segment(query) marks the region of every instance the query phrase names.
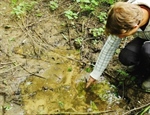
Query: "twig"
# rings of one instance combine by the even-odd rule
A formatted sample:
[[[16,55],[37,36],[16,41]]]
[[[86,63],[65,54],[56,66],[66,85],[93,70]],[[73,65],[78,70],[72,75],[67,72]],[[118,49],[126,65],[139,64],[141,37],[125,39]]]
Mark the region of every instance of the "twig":
[[[13,64],[15,62],[10,62],[6,63],[0,63],[0,65],[4,65]]]
[[[45,43],[49,44],[46,39],[41,37],[37,32],[36,30],[33,30],[34,32],[38,37],[40,39]],[[51,45],[51,44],[50,43],[50,45]]]
[[[8,57],[9,57],[11,56],[6,53],[1,49],[0,50],[0,51],[6,55]]]
[[[21,65],[20,66],[20,67],[31,75],[33,75],[40,78],[45,79],[47,78],[44,77],[30,72]]]
[[[132,109],[124,113],[123,115],[126,115],[134,111],[141,109],[150,105],[150,103],[143,105],[139,107]]]
[[[22,65],[17,65],[13,67],[4,71],[0,72],[0,74],[5,73],[19,66],[20,66]]]
[[[16,20],[14,20],[16,23],[20,28],[26,35],[29,36],[31,39],[33,44],[33,39],[32,39],[32,36],[28,32],[25,32],[29,30],[26,28],[26,26],[24,26],[24,23],[23,26],[24,26],[25,30],[23,28]],[[80,60],[74,59],[69,57],[65,57],[66,58],[83,64],[92,65],[92,64],[89,64],[88,63]],[[41,36],[38,35],[38,33],[35,31],[34,32],[38,35],[39,38],[42,40]],[[65,58],[59,54],[59,56]],[[69,37],[69,41],[70,41],[70,37]],[[25,31],[25,30],[27,30]],[[68,33],[69,34],[69,32]],[[33,46],[34,47],[34,45]],[[69,28],[68,29],[69,29]],[[70,36],[70,35],[69,36]],[[46,41],[45,41],[46,42]],[[52,51],[52,50],[51,50]],[[54,51],[53,51],[54,52]],[[56,53],[56,52],[55,52]]]
[[[0,65],[2,65],[4,66],[0,67],[0,69],[7,67],[5,65],[14,64],[14,62],[9,62],[7,63],[0,63]]]
[[[55,112],[51,114],[71,114],[78,115],[82,115],[95,114],[101,114],[105,113],[116,112],[113,110],[106,110],[108,111],[104,111],[90,112]]]

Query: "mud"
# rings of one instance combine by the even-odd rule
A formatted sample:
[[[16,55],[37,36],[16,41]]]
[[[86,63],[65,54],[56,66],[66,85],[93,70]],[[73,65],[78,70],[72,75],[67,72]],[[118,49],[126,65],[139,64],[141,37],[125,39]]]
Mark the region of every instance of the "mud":
[[[65,0],[59,2],[60,6],[58,10],[54,11],[49,10],[48,1],[44,0],[38,0],[38,4],[35,5],[33,9],[20,19],[19,19],[11,15],[12,7],[13,8],[9,0],[0,1],[0,41],[0,96],[2,100],[0,104],[1,108],[0,111],[2,115],[15,115],[36,114],[48,114],[52,113],[61,114],[61,113],[68,114],[88,114],[86,113],[113,115],[120,115],[132,109],[149,103],[150,97],[149,93],[143,92],[135,83],[131,82],[126,85],[118,85],[119,81],[122,76],[118,76],[117,69],[125,69],[117,60],[117,52],[103,75],[105,78],[100,82],[95,84],[88,89],[85,89],[86,79],[88,77],[91,70],[106,39],[104,36],[96,38],[91,35],[90,28],[101,26],[95,18],[83,16],[74,23],[71,21],[66,19],[63,14],[64,10],[69,8],[67,7],[73,3],[71,1]],[[82,45],[75,41],[75,39],[83,36]],[[139,111],[130,111],[134,114]],[[95,40],[99,42],[92,44]],[[126,80],[130,82],[130,79]]]

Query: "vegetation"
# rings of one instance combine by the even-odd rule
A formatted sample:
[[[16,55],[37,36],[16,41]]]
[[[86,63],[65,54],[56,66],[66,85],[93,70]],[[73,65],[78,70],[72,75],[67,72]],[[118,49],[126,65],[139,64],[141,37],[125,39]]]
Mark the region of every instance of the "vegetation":
[[[113,4],[117,0],[69,0],[69,4],[67,8],[66,6],[63,12],[59,12],[59,16],[64,18],[67,23],[65,24],[62,23],[62,28],[67,26],[67,29],[60,32],[63,37],[70,46],[71,46],[72,41],[80,47],[76,47],[77,50],[81,49],[80,50],[81,55],[86,52],[83,52],[84,46],[88,40],[89,43],[90,41],[90,48],[95,50],[93,50],[94,53],[99,51],[99,47],[97,48],[98,44],[99,45],[100,41],[104,40],[104,31],[107,15],[107,10],[109,9],[103,9],[102,6],[109,6]],[[11,14],[15,20],[21,20],[27,17],[27,15],[33,11],[39,9],[36,7],[41,5],[38,3],[42,1],[38,0],[27,0],[27,2],[24,2],[24,0],[11,0],[11,5],[12,9]],[[117,100],[121,98],[116,98],[116,93],[117,93],[116,89],[114,92],[113,88],[115,87],[111,86],[112,89],[108,93],[108,86],[110,86],[111,85],[106,82],[107,83],[102,83],[102,85],[92,87],[94,92],[101,100],[106,101],[112,102],[115,101],[119,101]],[[62,8],[60,4],[62,2],[59,0],[52,0],[48,1],[44,0],[41,2],[47,2],[47,4],[43,7],[47,7],[47,11],[50,12],[54,13]],[[117,72],[119,77],[118,79],[120,80],[119,85],[124,85],[124,80],[128,79],[129,77],[128,72],[127,74],[124,70],[118,69]],[[78,34],[74,37],[70,37],[71,35],[66,35],[64,31],[68,31],[69,34],[71,33],[70,28],[68,27],[77,28],[77,25],[81,27],[77,29],[76,30]],[[92,70],[91,63],[86,63],[86,61],[82,63],[85,67],[86,64],[86,66],[84,70],[87,72],[91,72]],[[97,107],[95,102],[94,101],[90,101],[90,108],[97,111]],[[61,109],[64,109],[65,105],[64,101],[58,100],[57,103]],[[139,112],[141,112],[141,115],[148,112],[150,108],[149,106],[144,108]],[[64,71],[67,71],[67,73],[70,73],[74,71],[74,69],[72,66],[68,66],[68,68]],[[92,22],[96,22],[91,26],[86,26],[86,24],[91,18],[92,16]],[[43,15],[40,13],[35,13],[34,18],[36,18],[40,19]],[[45,42],[41,36],[37,33],[35,32],[38,37],[39,38]],[[4,107],[7,110],[11,109],[10,108],[9,104]],[[35,51],[35,48],[33,53],[38,54],[36,53],[40,53],[43,51]],[[14,37],[11,38],[10,41],[14,41],[17,39]],[[32,25],[22,26],[23,30],[25,27],[29,27]],[[30,37],[30,30],[29,32],[28,30],[29,33],[25,33]],[[133,77],[129,80],[134,81],[134,77]],[[44,46],[45,49],[49,46]],[[88,59],[91,56],[87,55]],[[80,22],[79,21],[83,19],[83,20],[84,21]],[[56,59],[52,57],[53,61],[54,60]],[[84,89],[82,86],[82,90]],[[48,89],[51,90],[53,89]]]
[[[73,0],[73,2],[71,6],[67,9],[64,12],[64,16],[65,16],[70,20],[72,20],[72,22],[81,17],[86,13],[87,13],[87,16],[93,15],[94,17],[98,19],[102,26],[97,28],[98,27],[92,28],[90,29],[91,33],[94,37],[97,37],[103,35],[104,31],[104,24],[106,23],[105,21],[107,16],[105,11],[97,11],[101,5],[101,4],[105,4],[112,5],[117,0]],[[31,0],[33,1],[24,2],[23,0],[11,0],[12,10],[11,14],[16,17],[20,19],[24,16],[30,11],[34,8],[35,4],[36,4],[39,2]],[[54,11],[58,9],[60,7],[59,5],[59,1],[57,0],[52,0],[49,2],[49,6],[50,10]],[[74,40],[80,43],[78,44],[81,44],[82,39],[78,38]],[[35,15],[41,17],[41,14],[37,14]],[[76,6],[73,5],[77,4],[76,5]]]
[[[50,9],[52,10],[56,10],[58,7],[58,1],[56,0],[52,1],[50,1]]]
[[[27,12],[29,12],[34,6],[37,2],[33,1],[27,2],[24,1],[18,2],[18,0],[12,0],[11,2],[13,9],[12,7],[12,12],[10,13],[18,18],[21,18],[21,16],[25,16]]]

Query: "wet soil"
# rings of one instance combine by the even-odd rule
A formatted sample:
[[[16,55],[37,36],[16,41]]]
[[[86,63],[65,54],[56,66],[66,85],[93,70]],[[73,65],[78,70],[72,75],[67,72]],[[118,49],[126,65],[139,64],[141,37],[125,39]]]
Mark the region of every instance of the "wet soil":
[[[86,114],[90,113],[95,114],[113,115],[132,114],[139,112],[150,103],[150,95],[141,90],[141,89],[130,76],[126,77],[118,73],[116,70],[126,70],[127,68],[121,65],[118,61],[118,53],[116,53],[102,76],[106,77],[100,82],[93,85],[88,89],[85,89],[86,79],[89,75],[89,73],[92,69],[94,64],[103,45],[106,40],[105,36],[95,37],[91,34],[90,29],[102,26],[99,21],[92,16],[83,15],[78,19],[73,21],[67,19],[64,15],[64,11],[74,2],[67,0],[63,0],[59,2],[59,7],[56,11],[51,11],[48,5],[49,1],[47,0],[38,0],[38,2],[31,11],[21,18],[19,19],[11,15],[12,6],[9,0],[0,1],[0,50],[0,107],[1,105],[0,114],[5,115],[45,114],[62,114],[60,113],[69,114]],[[75,39],[79,37],[83,38],[82,44],[79,44]],[[100,10],[107,10],[108,4]],[[121,47],[117,50],[118,52]],[[140,108],[138,109],[133,109],[134,108]]]

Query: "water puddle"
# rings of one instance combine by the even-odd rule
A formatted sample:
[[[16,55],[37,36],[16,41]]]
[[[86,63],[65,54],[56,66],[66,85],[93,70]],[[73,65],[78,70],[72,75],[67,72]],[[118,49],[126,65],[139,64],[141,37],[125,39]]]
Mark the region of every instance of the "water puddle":
[[[110,84],[107,80],[103,80],[102,82],[98,84],[94,84],[93,86],[88,89],[85,89],[85,86],[86,82],[85,77],[89,75],[86,71],[81,69],[78,62],[72,59],[79,59],[79,52],[75,51],[63,50],[59,51],[51,52],[47,53],[42,56],[42,60],[49,61],[52,65],[45,71],[42,74],[38,75],[43,77],[43,78],[36,76],[33,75],[29,77],[23,82],[20,85],[21,93],[23,102],[23,106],[26,113],[27,114],[64,114],[86,114],[91,113],[95,114],[106,113],[111,112],[111,115],[115,115],[122,111],[121,107],[120,106],[121,102],[121,98],[116,96],[116,92],[115,87]]]

